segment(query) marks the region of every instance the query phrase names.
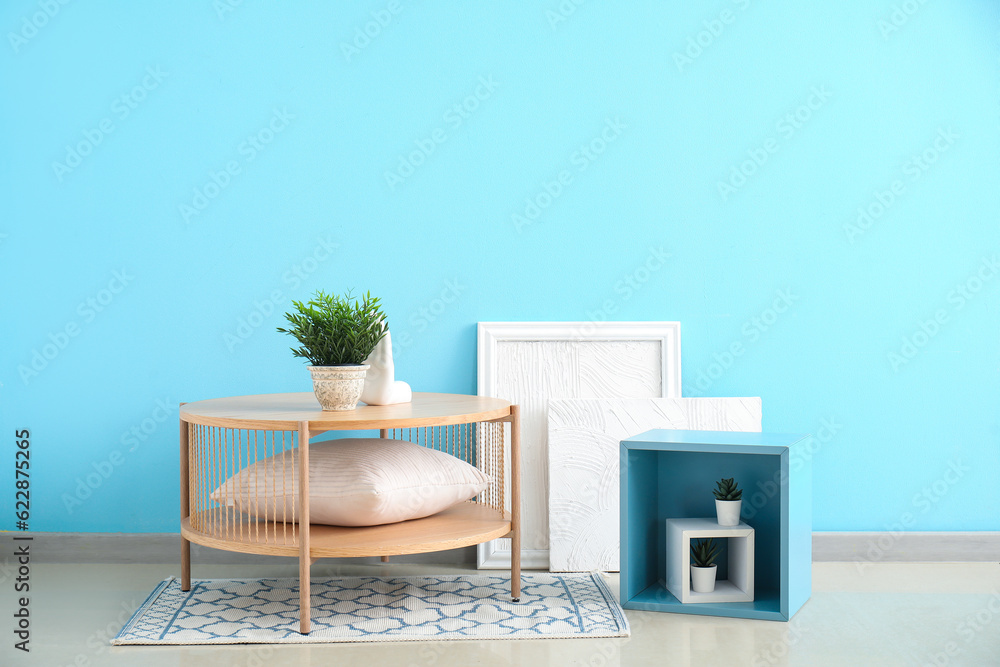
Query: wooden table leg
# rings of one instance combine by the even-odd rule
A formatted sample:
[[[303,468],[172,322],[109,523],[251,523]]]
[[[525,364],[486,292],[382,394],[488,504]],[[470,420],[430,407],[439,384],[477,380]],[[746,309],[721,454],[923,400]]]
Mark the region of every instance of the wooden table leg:
[[[189,498],[189,425],[181,418],[179,435],[180,445],[180,512],[182,521],[188,518],[190,513]],[[182,536],[181,541],[181,591],[190,591],[190,542]]]
[[[190,591],[191,586],[190,549],[190,542],[182,536],[181,541],[181,591]]]
[[[512,529],[511,558],[511,598],[516,602],[520,600],[521,584],[521,509],[520,486],[520,418],[519,406],[513,404],[510,409],[511,418],[511,523]]]
[[[309,422],[299,422],[299,508],[298,521],[300,546],[299,553],[300,605],[300,634],[306,634],[310,633],[310,608],[311,604],[310,589],[310,568],[311,564],[310,543],[309,486]]]

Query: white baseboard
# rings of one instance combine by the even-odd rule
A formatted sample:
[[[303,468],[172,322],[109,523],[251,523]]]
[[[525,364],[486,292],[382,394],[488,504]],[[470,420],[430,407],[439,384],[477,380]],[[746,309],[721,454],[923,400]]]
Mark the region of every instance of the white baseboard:
[[[972,532],[813,532],[813,562],[1000,562],[1000,531]],[[32,561],[39,563],[80,563],[139,564],[180,563],[180,537],[173,533],[18,533],[32,538]],[[192,544],[192,562],[207,564],[261,564],[294,562],[293,558],[263,556],[218,550]],[[474,564],[478,561],[476,547],[391,557],[393,562],[456,564]],[[548,550],[522,550],[522,569],[548,569]],[[510,552],[494,551],[482,563],[483,569],[510,569]],[[377,558],[343,559],[349,562],[378,562]]]
[[[978,531],[968,532],[813,532],[813,562],[989,562],[1000,561],[1000,531]]]
[[[493,547],[499,540],[489,542],[478,545],[477,563],[479,569],[490,569],[509,570],[511,566],[511,551],[507,549],[498,549]],[[521,570],[549,570],[549,549],[521,549]]]

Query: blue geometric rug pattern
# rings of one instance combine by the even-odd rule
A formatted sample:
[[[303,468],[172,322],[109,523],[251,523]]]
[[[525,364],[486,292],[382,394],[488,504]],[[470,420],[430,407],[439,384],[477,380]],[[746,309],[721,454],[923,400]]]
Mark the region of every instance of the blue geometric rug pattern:
[[[510,601],[510,575],[477,574],[473,575],[315,578],[311,580],[311,634],[299,635],[299,594],[298,579],[193,580],[190,592],[182,592],[178,578],[168,578],[155,589],[114,640],[113,645],[164,644],[300,643],[606,637],[629,637],[629,626],[622,609],[598,573],[562,574],[523,572],[521,602]]]

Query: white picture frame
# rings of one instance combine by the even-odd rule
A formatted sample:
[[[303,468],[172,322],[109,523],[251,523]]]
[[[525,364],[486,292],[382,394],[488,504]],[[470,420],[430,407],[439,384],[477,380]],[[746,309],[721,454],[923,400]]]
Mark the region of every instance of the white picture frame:
[[[504,398],[521,407],[522,535],[521,563],[525,569],[545,569],[549,568],[547,413],[547,401],[551,398],[634,398],[677,397],[681,396],[681,350],[680,322],[480,322],[478,326],[478,395]],[[477,565],[483,569],[506,569],[510,567],[510,539],[499,539],[477,545]]]

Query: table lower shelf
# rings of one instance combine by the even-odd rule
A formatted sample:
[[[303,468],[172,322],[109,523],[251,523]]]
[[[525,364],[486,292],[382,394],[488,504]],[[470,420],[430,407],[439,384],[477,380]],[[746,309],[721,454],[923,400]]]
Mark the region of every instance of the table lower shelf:
[[[377,526],[347,527],[312,524],[310,528],[310,556],[314,558],[380,556],[432,552],[469,546],[507,536],[511,529],[510,515],[479,503],[465,502],[430,517]],[[193,543],[224,550],[255,554],[297,557],[299,553],[298,526],[292,523],[283,530],[279,523],[276,533],[272,524],[264,532],[264,522],[234,523],[230,509],[229,535],[210,534],[192,529],[190,517],[182,518],[181,535]],[[203,525],[225,525],[221,518],[225,512],[224,507],[203,512],[199,517]]]

